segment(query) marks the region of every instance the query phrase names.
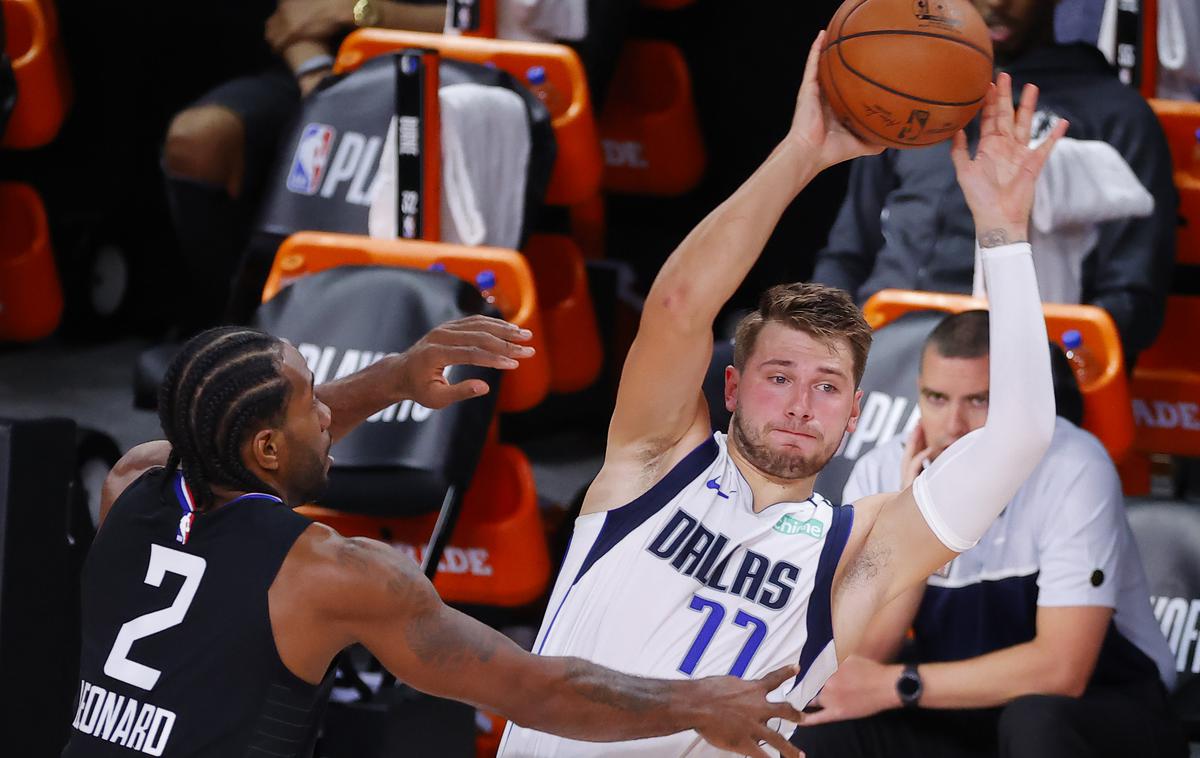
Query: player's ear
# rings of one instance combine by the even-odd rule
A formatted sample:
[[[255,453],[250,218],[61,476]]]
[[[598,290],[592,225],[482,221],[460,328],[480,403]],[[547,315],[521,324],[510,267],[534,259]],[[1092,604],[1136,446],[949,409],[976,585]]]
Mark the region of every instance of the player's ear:
[[[732,413],[737,410],[737,393],[740,380],[740,373],[734,366],[730,365],[725,368],[724,402],[726,410]]]
[[[264,470],[275,471],[280,468],[280,457],[283,438],[279,431],[271,428],[265,428],[256,433],[250,441],[250,455],[258,466]]]
[[[855,391],[850,415],[847,422],[846,433],[854,433],[861,411],[861,402],[863,395],[863,391],[859,389]]]

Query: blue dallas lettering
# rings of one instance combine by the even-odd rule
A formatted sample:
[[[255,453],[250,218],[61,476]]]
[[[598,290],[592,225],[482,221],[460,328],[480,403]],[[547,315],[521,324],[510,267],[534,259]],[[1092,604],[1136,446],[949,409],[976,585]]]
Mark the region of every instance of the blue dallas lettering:
[[[709,531],[695,517],[678,509],[647,547],[647,551],[656,557],[668,562],[676,570],[715,590],[741,596],[772,610],[779,610],[787,605],[801,570],[793,564],[783,561],[772,563],[768,557],[736,545],[724,552],[730,541],[729,536]],[[731,583],[727,577],[733,556],[744,549]]]

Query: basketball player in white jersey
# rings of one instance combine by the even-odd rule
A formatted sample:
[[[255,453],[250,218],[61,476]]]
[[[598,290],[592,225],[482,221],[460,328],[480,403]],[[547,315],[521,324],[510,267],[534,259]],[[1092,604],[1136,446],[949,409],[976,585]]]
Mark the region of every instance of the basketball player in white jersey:
[[[974,544],[1043,456],[1053,432],[1055,414],[1044,323],[1026,235],[1035,179],[1065,123],[1036,151],[1026,147],[1038,93],[1028,87],[1014,116],[1010,79],[1003,73],[984,103],[981,142],[972,159],[963,133],[956,134],[953,155],[958,177],[973,214],[991,296],[991,411],[985,426],[954,444],[906,490],[835,507],[812,490],[815,477],[857,422],[861,392],[857,392],[871,331],[844,291],[799,283],[773,288],[738,328],[734,366],[726,369],[725,405],[733,414],[728,433],[712,432],[701,386],[712,353],[714,320],[756,260],[784,209],[820,169],[877,150],[841,128],[824,110],[817,82],[818,39],[810,52],[790,133],[740,190],[705,219],[667,260],[648,295],[638,334],[625,364],[602,469],[588,491],[534,651],[542,655],[576,655],[623,671],[655,677],[756,676],[784,664],[800,664],[800,673],[773,694],[801,708],[814,697],[877,610]],[[586,743],[510,725],[499,753],[504,758],[555,756],[724,756],[691,732],[614,744]],[[796,725],[774,720],[770,726],[788,735]]]

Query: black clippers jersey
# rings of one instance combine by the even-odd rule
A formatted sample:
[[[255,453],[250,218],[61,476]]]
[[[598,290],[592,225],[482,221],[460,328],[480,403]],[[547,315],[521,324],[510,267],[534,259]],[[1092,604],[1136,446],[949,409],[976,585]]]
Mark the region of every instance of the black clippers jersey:
[[[82,577],[82,641],[80,681],[71,734],[63,758],[158,756],[285,757],[310,756],[328,687],[307,684],[288,671],[278,656],[269,616],[268,590],[292,545],[310,523],[271,495],[250,494],[191,520],[191,497],[179,474],[155,468],[130,485],[112,507],[89,552]]]

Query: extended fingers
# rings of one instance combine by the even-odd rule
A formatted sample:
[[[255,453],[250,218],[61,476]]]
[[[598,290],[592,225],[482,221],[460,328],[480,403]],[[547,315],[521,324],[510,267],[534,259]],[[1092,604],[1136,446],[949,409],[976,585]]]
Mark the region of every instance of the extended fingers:
[[[997,78],[996,86],[997,92],[995,117],[997,131],[1010,137],[1014,131],[1014,113],[1011,75],[1002,72]]]
[[[498,336],[490,331],[459,331],[453,332],[452,342],[448,342],[449,345],[478,347],[500,355],[516,359],[532,356],[535,351],[533,347],[508,341],[509,335]]]
[[[760,745],[763,740],[778,750],[781,757],[792,758],[799,758],[801,754],[798,748],[792,745],[782,734],[764,727],[759,731],[759,737]]]
[[[434,387],[429,390],[430,395],[429,400],[431,409],[441,408],[468,399],[485,395],[490,391],[490,387],[485,381],[478,379],[469,379],[456,383]]]
[[[826,31],[822,30],[818,34],[810,48],[807,58],[802,85],[802,89],[816,85],[818,73],[819,60]]]
[[[479,346],[471,345],[443,345],[431,349],[437,349],[437,363],[441,365],[472,365],[502,369],[515,369],[519,364],[516,359]]]
[[[514,339],[520,341],[526,341],[533,336],[529,330],[504,320],[482,315],[473,315],[441,324],[439,328],[448,331],[484,331],[506,339]]]
[[[1027,156],[1022,166],[1024,170],[1031,172],[1035,175],[1039,174],[1058,140],[1066,134],[1070,124],[1064,119],[1060,119],[1054,126],[1051,133],[1041,145]]]
[[[1023,145],[1028,144],[1031,134],[1033,118],[1035,114],[1039,91],[1035,84],[1026,84],[1022,91],[1019,108],[1017,113],[1014,134],[1017,141]]]
[[[963,171],[966,169],[970,161],[967,138],[964,130],[959,130],[952,136],[951,159],[957,174],[961,176]]]
[[[799,671],[799,665],[792,664],[778,668],[760,678],[759,681],[764,687],[766,692],[772,692],[786,681],[798,675]]]
[[[985,136],[994,133],[998,130],[998,92],[996,83],[989,83],[987,91],[985,95],[981,119],[981,135]]]

